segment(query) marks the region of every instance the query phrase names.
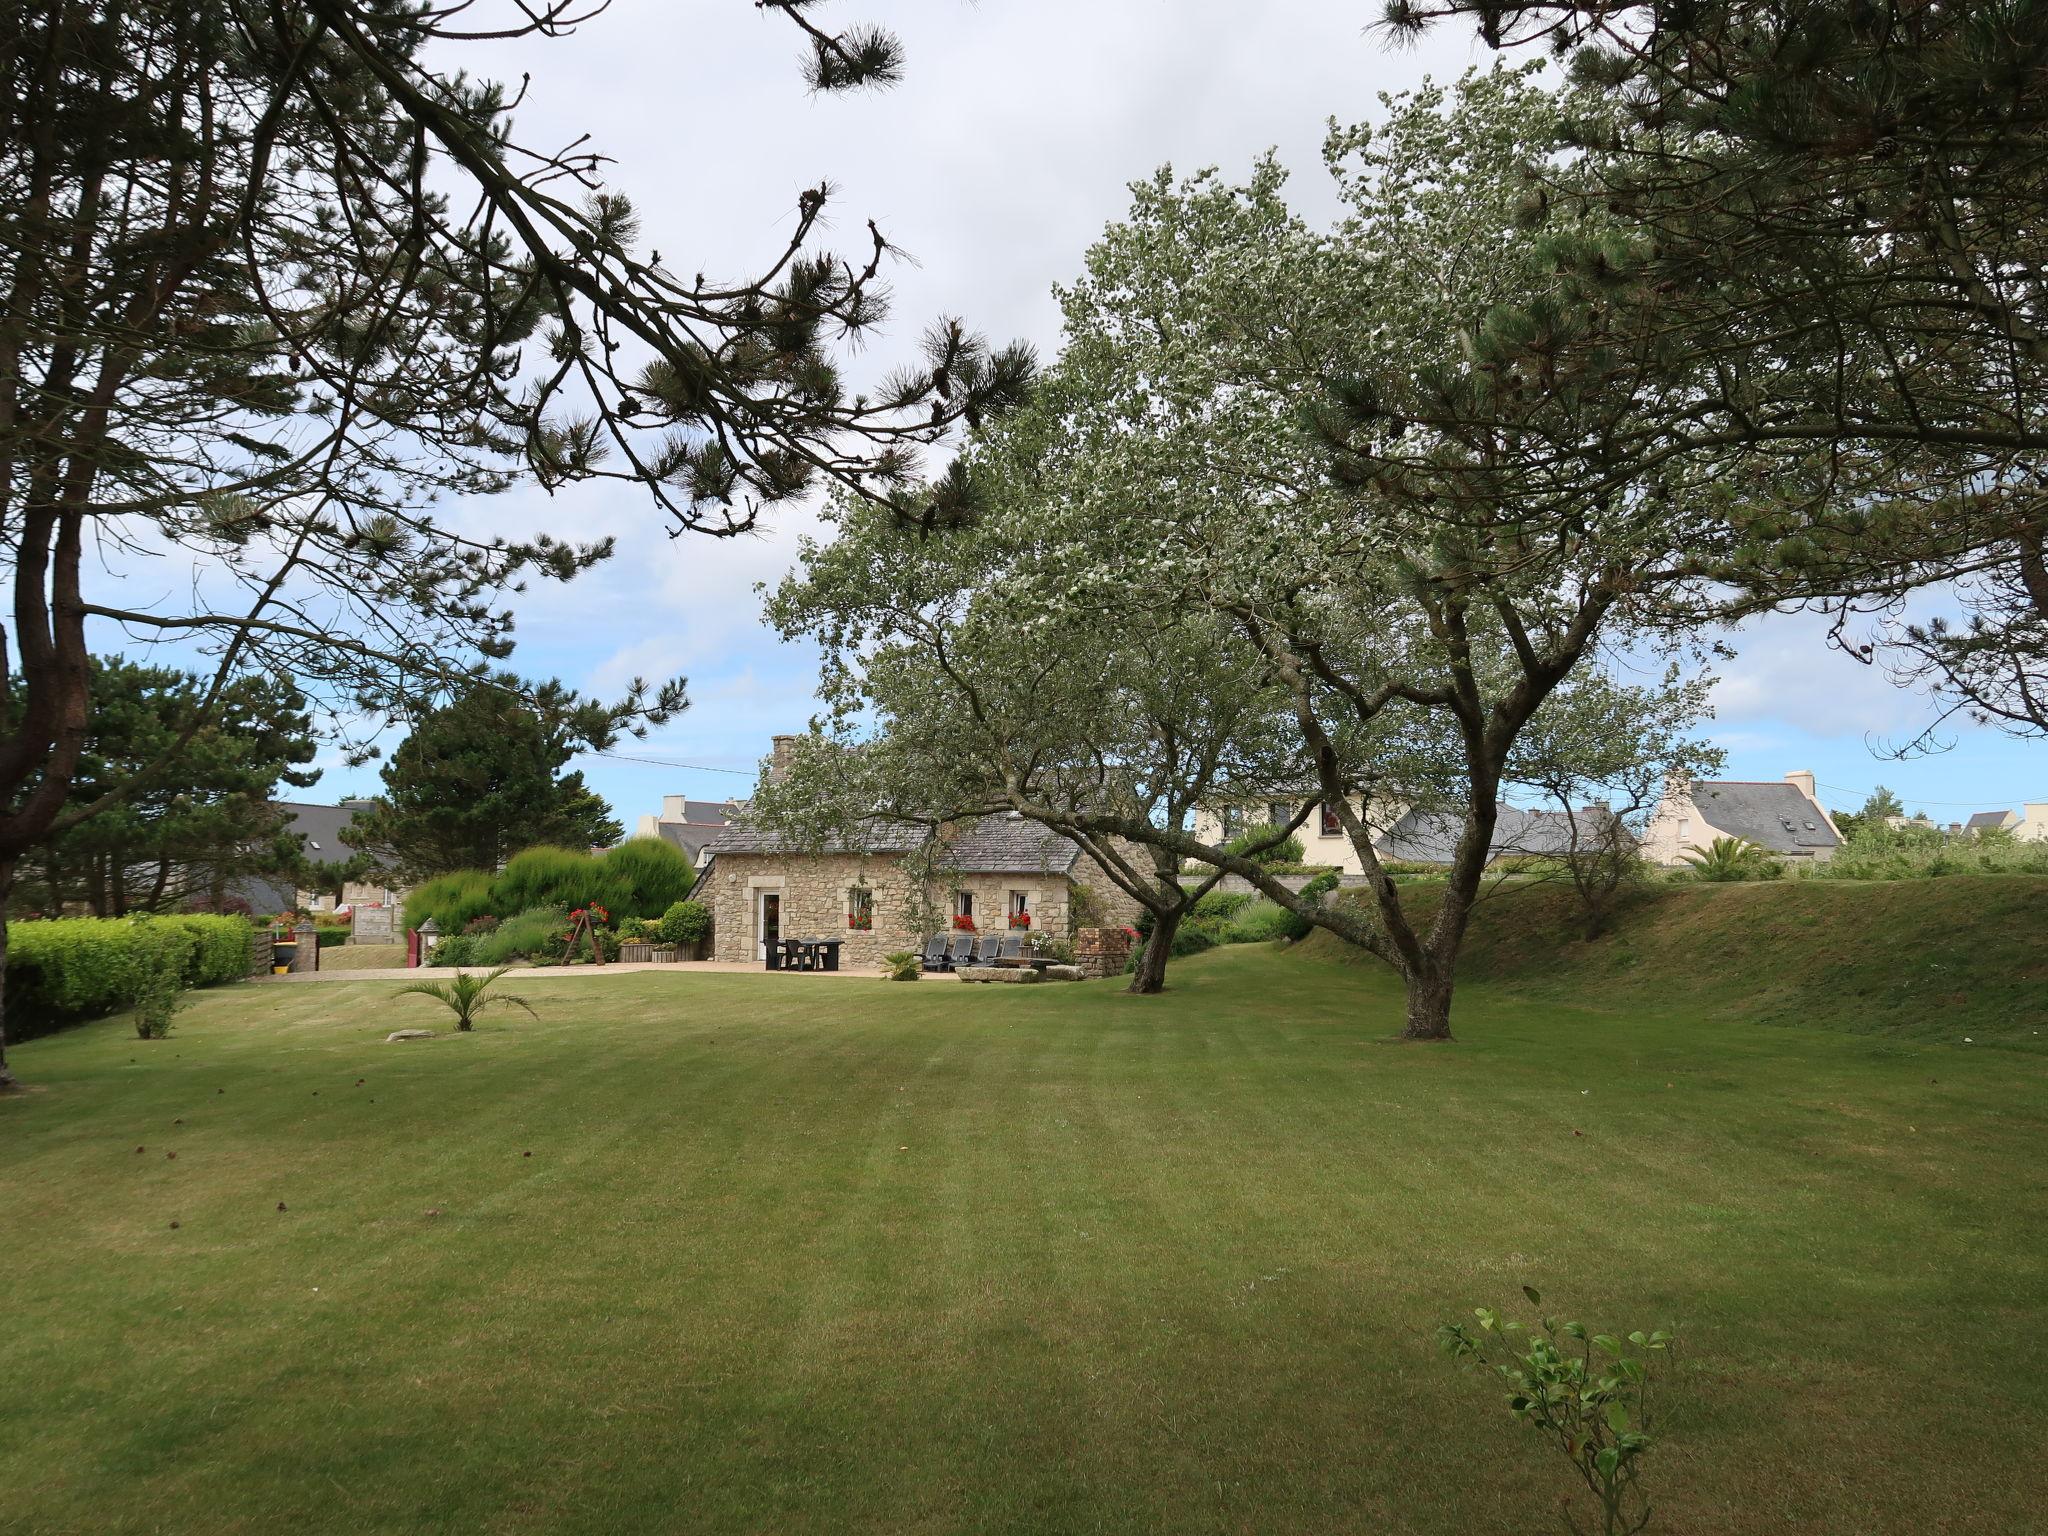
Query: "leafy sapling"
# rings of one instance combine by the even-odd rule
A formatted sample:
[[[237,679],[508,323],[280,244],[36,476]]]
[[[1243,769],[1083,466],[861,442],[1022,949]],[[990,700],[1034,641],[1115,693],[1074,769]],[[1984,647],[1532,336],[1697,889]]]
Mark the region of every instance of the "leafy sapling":
[[[1670,1330],[1590,1335],[1583,1324],[1542,1315],[1534,1329],[1482,1307],[1474,1310],[1477,1326],[1448,1322],[1437,1331],[1444,1352],[1465,1366],[1490,1371],[1506,1384],[1508,1409],[1519,1420],[1540,1432],[1562,1451],[1600,1507],[1599,1527],[1583,1525],[1570,1507],[1563,1511],[1564,1524],[1577,1536],[1635,1536],[1649,1526],[1653,1505],[1639,1483],[1642,1459],[1652,1447],[1651,1387],[1654,1361],[1661,1356],[1668,1362],[1675,1344]],[[1522,1287],[1532,1306],[1542,1306],[1538,1291]]]

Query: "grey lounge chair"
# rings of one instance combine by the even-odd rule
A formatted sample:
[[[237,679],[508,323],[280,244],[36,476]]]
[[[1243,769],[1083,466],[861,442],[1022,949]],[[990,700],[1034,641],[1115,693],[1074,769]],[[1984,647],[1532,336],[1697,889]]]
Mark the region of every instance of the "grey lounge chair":
[[[971,933],[961,932],[953,936],[948,956],[949,963],[955,969],[975,965],[975,937]]]
[[[1000,952],[1002,941],[997,935],[985,935],[977,941],[975,964],[985,966],[993,965]]]
[[[953,968],[949,953],[949,943],[945,934],[935,934],[928,939],[922,954],[922,969],[927,972],[938,972],[949,971]]]
[[[1015,963],[1022,963],[1024,940],[1021,934],[1014,932],[1000,938],[996,954],[992,957],[996,962]]]

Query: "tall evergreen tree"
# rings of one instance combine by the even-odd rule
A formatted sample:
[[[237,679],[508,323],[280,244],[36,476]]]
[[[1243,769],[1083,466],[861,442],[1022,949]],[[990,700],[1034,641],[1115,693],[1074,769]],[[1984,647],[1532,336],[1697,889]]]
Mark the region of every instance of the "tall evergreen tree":
[[[0,19],[0,526],[13,586],[0,681],[14,724],[0,745],[0,903],[24,852],[145,783],[75,804],[70,789],[89,731],[88,625],[199,649],[214,666],[195,734],[240,674],[290,675],[318,706],[374,725],[478,674],[512,645],[507,599],[527,578],[569,579],[611,552],[538,533],[475,536],[438,520],[436,503],[528,480],[549,489],[605,476],[643,486],[670,529],[731,536],[824,477],[894,506],[913,482],[921,449],[1016,396],[1032,370],[1023,349],[994,352],[951,321],[932,328],[921,362],[861,393],[840,377],[840,354],[882,319],[887,240],[870,224],[859,253],[844,258],[816,246],[829,198],[823,185],[799,194],[793,231],[750,278],[715,283],[639,246],[635,213],[592,148],[538,149],[513,137],[509,93],[460,69],[476,41],[559,37],[605,10],[592,5],[430,6],[403,0],[218,0],[25,0]],[[893,39],[872,29],[824,30],[814,0],[760,0],[806,38],[808,81],[822,91],[889,82],[901,62]],[[190,601],[132,606],[88,567],[171,550],[191,563]],[[636,684],[613,710],[615,721],[657,718],[680,705],[679,687]]]
[[[280,784],[304,788],[318,776],[306,770],[316,748],[306,700],[291,685],[263,676],[238,677],[225,688],[195,732],[186,729],[204,707],[208,682],[196,674],[114,658],[91,660],[89,733],[71,784],[70,804],[89,805],[120,790],[121,797],[101,814],[74,822],[24,854],[15,895],[18,907],[55,913],[80,907],[102,916],[175,909],[194,901],[216,903],[245,875],[298,877],[311,871],[272,800]]]
[[[511,855],[534,845],[555,845],[581,849],[615,843],[623,833],[606,803],[587,787],[580,772],[561,773],[578,746],[579,735],[560,713],[543,713],[504,687],[485,684],[465,689],[444,706],[423,715],[383,768],[384,796],[352,819],[350,841],[410,882],[461,869],[496,870]]]

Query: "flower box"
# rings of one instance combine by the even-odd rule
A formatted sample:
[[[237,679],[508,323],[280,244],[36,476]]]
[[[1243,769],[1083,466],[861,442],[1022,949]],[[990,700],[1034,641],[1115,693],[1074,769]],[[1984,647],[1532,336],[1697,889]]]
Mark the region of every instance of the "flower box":
[[[1029,929],[1031,925],[1031,918],[1029,912],[1009,914],[1008,927],[1014,930]]]

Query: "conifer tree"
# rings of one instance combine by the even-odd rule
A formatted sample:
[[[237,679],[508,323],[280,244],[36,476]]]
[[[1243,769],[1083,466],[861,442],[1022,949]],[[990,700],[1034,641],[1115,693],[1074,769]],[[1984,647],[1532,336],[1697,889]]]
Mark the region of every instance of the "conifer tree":
[[[912,516],[920,452],[1017,397],[1032,369],[1023,349],[992,350],[952,320],[931,327],[919,363],[860,391],[841,375],[842,353],[883,319],[889,243],[873,224],[846,256],[819,247],[828,188],[799,193],[793,230],[749,278],[714,282],[639,240],[635,210],[587,145],[556,152],[517,139],[506,89],[460,71],[467,47],[484,39],[559,37],[599,16],[605,5],[239,0],[23,0],[0,23],[0,469],[0,522],[13,578],[0,688],[12,726],[0,747],[0,902],[25,851],[152,783],[166,758],[88,806],[69,802],[89,726],[88,627],[204,653],[212,668],[195,734],[238,675],[289,675],[329,720],[379,722],[491,671],[513,643],[507,598],[529,579],[569,580],[612,550],[513,528],[477,533],[444,519],[439,506],[527,481],[549,489],[610,477],[643,489],[670,531],[732,536],[825,479]],[[901,66],[895,40],[872,28],[827,29],[813,0],[759,0],[804,39],[808,84],[823,91],[889,83]],[[610,711],[617,723],[660,718],[682,704],[679,684],[637,682]],[[169,553],[178,601],[124,600],[118,577]]]

